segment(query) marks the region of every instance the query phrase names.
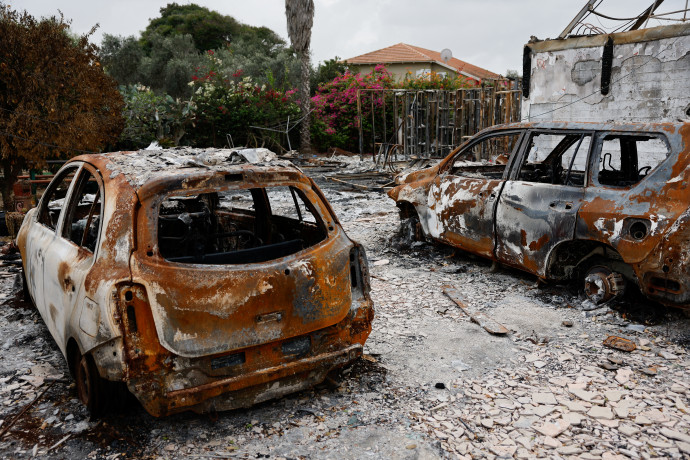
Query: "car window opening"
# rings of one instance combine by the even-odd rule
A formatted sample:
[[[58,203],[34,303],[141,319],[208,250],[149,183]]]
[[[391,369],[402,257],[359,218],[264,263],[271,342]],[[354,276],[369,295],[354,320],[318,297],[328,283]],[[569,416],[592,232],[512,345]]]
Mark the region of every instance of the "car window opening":
[[[263,262],[287,256],[312,246],[327,238],[327,231],[314,207],[301,190],[295,187],[282,186],[204,193],[195,196],[171,195],[160,204],[158,223],[158,245],[161,256],[170,262],[201,264],[242,264]]]
[[[619,187],[627,187],[635,184],[643,179],[663,161],[665,160],[669,153],[669,148],[665,141],[659,137],[655,136],[625,135],[609,135],[603,138],[599,161],[597,179],[600,185]]]
[[[534,133],[530,138],[526,154],[518,174],[517,180],[529,182],[565,185],[581,187],[585,184],[586,165],[591,141],[591,135],[582,133],[562,134],[540,133]]]
[[[102,210],[102,202],[99,184],[88,170],[84,169],[80,175],[68,207],[63,230],[63,237],[84,248],[94,254],[98,239],[98,233]]]
[[[41,201],[41,206],[39,210],[39,214],[38,221],[45,226],[54,231],[56,230],[60,214],[63,208],[65,199],[72,181],[75,172],[78,168],[78,164],[70,168],[66,168],[53,182],[46,191]]]
[[[483,139],[460,152],[454,160],[449,174],[460,176],[490,179],[502,179],[504,171],[520,137],[520,132],[511,132],[513,133],[501,134],[492,136]]]

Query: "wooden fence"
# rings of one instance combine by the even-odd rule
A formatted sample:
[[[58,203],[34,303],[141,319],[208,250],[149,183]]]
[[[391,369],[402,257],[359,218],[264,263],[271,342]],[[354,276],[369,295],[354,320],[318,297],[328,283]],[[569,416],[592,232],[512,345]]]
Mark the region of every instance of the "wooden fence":
[[[476,88],[453,90],[406,90],[370,89],[358,90],[357,105],[360,153],[369,152],[374,154],[374,159],[377,163],[414,158],[442,158],[464,141],[483,129],[493,125],[520,121],[520,94],[519,81],[506,80]]]

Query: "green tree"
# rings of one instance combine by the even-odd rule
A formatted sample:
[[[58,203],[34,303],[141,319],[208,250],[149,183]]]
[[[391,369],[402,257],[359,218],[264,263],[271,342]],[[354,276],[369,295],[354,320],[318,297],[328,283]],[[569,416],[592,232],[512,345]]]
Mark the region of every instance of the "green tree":
[[[89,42],[87,33],[74,41],[68,34],[69,24],[62,17],[37,20],[25,12],[19,13],[0,3],[0,35],[2,42],[0,49],[0,164],[4,175],[0,189],[5,210],[11,206],[11,188],[19,173],[30,165],[39,167],[45,164],[46,158],[69,157],[83,151],[98,151],[117,138],[122,129],[123,121],[121,114],[123,102],[114,80],[103,72],[98,58],[97,47]]]
[[[142,58],[140,70],[142,77],[141,82],[156,91],[168,93],[173,97],[182,97],[190,94],[188,84],[195,69],[203,60],[194,45],[191,35],[178,35],[164,36],[157,34],[150,34],[149,39],[153,46],[146,57]]]
[[[342,62],[340,57],[336,56],[333,58],[325,61],[319,64],[318,66],[312,74],[311,83],[311,91],[313,95],[321,84],[324,84],[331,81],[337,77],[343,74],[347,71],[347,66]]]
[[[292,46],[299,58],[301,65],[300,92],[300,106],[303,118],[300,128],[300,149],[303,154],[309,154],[311,150],[310,123],[310,75],[311,71],[310,58],[310,44],[314,13],[314,0],[285,0],[288,33]]]
[[[161,17],[152,20],[142,34],[142,40],[148,50],[155,45],[151,40],[151,36],[155,34],[164,36],[177,35],[190,35],[198,51],[214,50],[222,47],[228,43],[234,38],[242,34],[244,25],[240,23],[230,16],[226,16],[195,4],[182,5],[171,3],[160,9]]]
[[[191,92],[187,84],[195,70],[200,64],[202,59],[200,53],[196,50],[192,37],[188,35],[176,35],[164,36],[154,33],[149,36],[149,40],[152,45],[147,53],[140,41],[132,36],[126,38],[104,34],[100,55],[107,73],[117,80],[120,85],[128,86],[135,84],[141,84],[156,91],[170,94],[173,98],[189,96]]]
[[[280,36],[267,27],[255,27],[242,24],[232,18],[196,5],[180,5],[173,3],[161,9],[161,17],[152,20],[140,38],[104,35],[101,51],[101,58],[107,72],[122,85],[142,84],[159,93],[164,92],[175,98],[188,96],[190,92],[187,83],[201,64],[203,53],[211,49],[221,58],[226,71],[231,74],[241,70],[245,76],[250,76],[255,82],[286,90],[296,86],[299,81],[299,62],[294,53]]]
[[[520,73],[516,70],[512,69],[507,69],[505,75],[507,79],[511,79],[513,80],[521,78],[521,77]]]
[[[141,63],[146,54],[138,39],[134,36],[124,37],[104,34],[99,54],[105,71],[122,85],[127,85],[136,83],[142,81],[142,76],[140,71]]]

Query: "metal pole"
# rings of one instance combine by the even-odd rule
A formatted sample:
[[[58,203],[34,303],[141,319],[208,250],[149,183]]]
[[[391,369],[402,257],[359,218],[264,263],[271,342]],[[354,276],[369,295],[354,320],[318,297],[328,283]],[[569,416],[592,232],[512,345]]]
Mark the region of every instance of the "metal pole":
[[[561,33],[558,38],[561,39],[565,38],[588,12],[592,10],[593,5],[599,0],[589,0],[586,4],[575,17]]]
[[[289,149],[289,151],[292,151],[291,144],[289,137],[289,125],[290,117],[288,114],[288,117],[286,127],[286,135],[288,143]]]
[[[662,4],[664,0],[656,0],[653,4],[642,13],[637,21],[631,27],[628,31],[636,30],[644,26],[657,8]]]
[[[361,99],[361,94],[360,90],[357,90],[357,104],[358,122],[359,140],[360,160],[363,160],[363,137],[362,122]]]

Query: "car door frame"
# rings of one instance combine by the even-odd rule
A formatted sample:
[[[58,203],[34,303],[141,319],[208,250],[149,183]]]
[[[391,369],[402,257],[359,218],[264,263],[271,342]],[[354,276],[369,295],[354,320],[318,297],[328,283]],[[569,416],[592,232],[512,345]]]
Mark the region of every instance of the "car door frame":
[[[646,131],[640,132],[628,130],[614,132],[608,131],[597,131],[596,138],[589,162],[589,183],[585,195],[585,201],[579,213],[576,234],[577,238],[595,241],[609,246],[623,255],[626,263],[633,264],[642,262],[659,242],[654,238],[647,238],[636,240],[630,237],[630,226],[636,222],[641,222],[651,230],[651,223],[648,201],[631,198],[645,195],[643,182],[666,162],[673,153],[673,149],[667,134],[660,131]],[[604,139],[610,135],[636,137],[641,136],[658,138],[665,144],[668,151],[667,157],[661,161],[636,183],[620,186],[601,183],[598,174],[603,159],[602,154]],[[681,205],[658,210],[654,213],[656,232],[660,236],[687,208]],[[619,210],[623,204],[625,208],[625,215]]]
[[[505,183],[495,209],[495,258],[505,264],[526,270],[542,278],[547,277],[547,262],[552,251],[558,244],[575,239],[579,210],[583,202],[588,184],[591,156],[595,146],[596,129],[537,129],[528,130],[522,141],[519,154],[512,165],[509,178]],[[590,143],[586,153],[584,182],[582,186],[573,186],[565,184],[553,184],[517,180],[519,173],[529,153],[529,141],[535,134],[577,134],[590,137]],[[573,164],[567,170],[572,170]]]
[[[51,325],[49,311],[44,293],[44,270],[46,249],[50,247],[61,231],[65,205],[69,201],[75,178],[81,169],[81,163],[70,163],[57,172],[41,198],[28,229],[26,241],[26,261],[24,262],[26,270],[26,279],[33,302],[52,334],[54,333],[55,327]],[[48,227],[40,221],[42,209],[49,205],[48,198],[60,181],[64,180],[66,176],[73,173],[74,174],[64,198],[63,204],[54,229]]]
[[[432,237],[467,251],[487,257],[493,257],[495,242],[495,231],[494,218],[497,202],[516,156],[520,149],[527,130],[523,128],[507,128],[509,129],[491,131],[472,140],[464,147],[445,161],[441,166],[429,189],[427,199],[430,212],[429,232]],[[491,138],[517,133],[518,137],[500,179],[492,179],[463,176],[450,173],[456,160],[464,155],[468,155],[473,147]],[[452,188],[455,192],[447,192]]]
[[[90,269],[96,260],[103,230],[103,219],[105,198],[103,181],[97,169],[86,163],[82,163],[76,172],[62,211],[55,238],[45,252],[43,268],[43,274],[44,294],[53,300],[45,311],[50,314],[54,329],[50,331],[62,351],[66,350],[67,341],[72,336],[76,335],[83,309],[88,303],[92,309],[97,308],[96,302],[85,298],[84,283]],[[64,235],[67,217],[71,207],[78,205],[75,200],[79,198],[76,194],[76,187],[85,171],[95,178],[100,191],[100,215],[97,241],[93,252],[73,242]],[[97,323],[95,329],[86,325],[80,328],[94,337],[97,332]]]

